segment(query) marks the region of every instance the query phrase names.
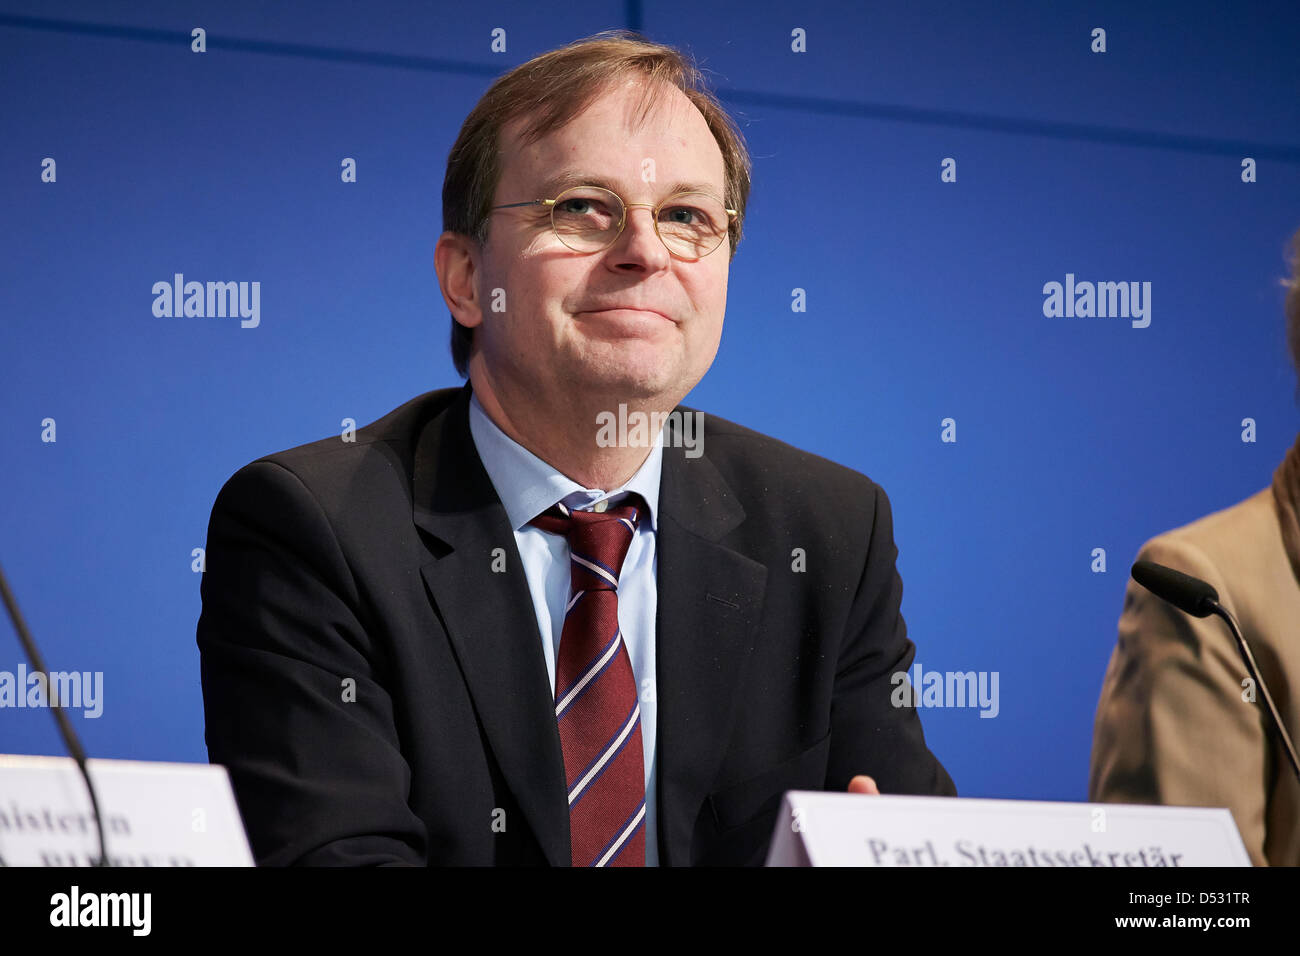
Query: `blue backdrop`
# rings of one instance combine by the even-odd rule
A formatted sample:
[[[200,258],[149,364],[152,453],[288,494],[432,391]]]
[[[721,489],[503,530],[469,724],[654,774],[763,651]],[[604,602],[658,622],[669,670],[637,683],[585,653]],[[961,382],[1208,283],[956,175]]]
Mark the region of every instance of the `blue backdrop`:
[[[728,3],[425,3],[0,3],[0,302],[0,558],[53,670],[103,671],[103,715],[72,718],[93,756],[206,761],[196,638],[200,575],[191,567],[220,484],[248,460],[366,423],[424,390],[458,384],[446,344],[449,320],[432,266],[446,156],[464,118],[494,77],[540,52],[607,28],[629,26],[695,53],[745,132],[756,166],[745,236],[731,267],[728,315],[716,364],[686,401],[862,471],[883,485],[893,502],[906,621],[925,669],[999,672],[999,715],[989,720],[972,708],[923,711],[927,739],[965,795],[1085,800],[1093,714],[1131,562],[1142,540],[1262,489],[1300,427],[1281,311],[1284,243],[1300,222],[1300,4],[1134,3]],[[260,320],[155,317],[152,286],[173,278],[260,281]],[[1045,317],[1043,286],[1076,279],[1151,283],[1149,327],[1121,318]],[[49,711],[0,709],[0,752],[61,753]],[[0,638],[0,670],[16,671],[21,651]],[[207,53],[191,52],[192,28],[207,30]],[[356,158],[357,182],[341,182],[342,159]],[[506,53],[491,52],[493,29],[505,30]],[[1242,419],[1257,422],[1257,441],[1242,441]],[[1092,52],[1094,28],[1106,30],[1106,52]],[[957,441],[942,442],[941,421],[952,418]],[[944,159],[955,160],[956,182],[941,181]],[[794,30],[806,31],[806,53],[791,50]],[[1243,159],[1254,159],[1256,182],[1243,182]],[[794,290],[805,290],[807,311],[792,310]]]

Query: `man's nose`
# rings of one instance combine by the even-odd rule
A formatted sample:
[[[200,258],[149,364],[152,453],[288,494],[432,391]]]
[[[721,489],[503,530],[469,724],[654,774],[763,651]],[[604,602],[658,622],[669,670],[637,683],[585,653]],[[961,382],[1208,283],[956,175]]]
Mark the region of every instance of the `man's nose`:
[[[657,246],[659,251],[665,257],[669,257],[669,252],[659,236],[655,227],[654,217],[655,207],[648,203],[625,203],[625,220],[622,233],[616,243],[625,241],[629,233],[649,244],[647,248],[647,255],[657,256],[654,250]],[[639,224],[634,225],[634,217],[633,213],[635,208],[643,208],[648,211],[649,221],[643,226]],[[641,230],[645,230],[645,237],[641,237]]]

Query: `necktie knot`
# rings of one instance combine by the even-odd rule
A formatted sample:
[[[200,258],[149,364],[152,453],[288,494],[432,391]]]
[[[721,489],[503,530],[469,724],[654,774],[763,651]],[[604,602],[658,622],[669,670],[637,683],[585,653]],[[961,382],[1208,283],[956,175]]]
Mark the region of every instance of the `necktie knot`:
[[[529,523],[551,533],[566,535],[570,548],[572,561],[572,583],[574,591],[601,589],[616,589],[621,569],[638,526],[645,514],[645,502],[639,495],[631,494],[619,505],[610,507],[602,512],[571,509],[558,502]]]

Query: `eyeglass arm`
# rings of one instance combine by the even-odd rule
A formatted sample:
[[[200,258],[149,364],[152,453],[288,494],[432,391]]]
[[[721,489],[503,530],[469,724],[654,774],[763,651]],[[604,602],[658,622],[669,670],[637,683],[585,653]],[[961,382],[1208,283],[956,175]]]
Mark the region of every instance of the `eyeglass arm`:
[[[493,209],[499,209],[541,204],[546,205],[554,205],[557,199],[537,199],[535,200],[506,204],[490,207]]]

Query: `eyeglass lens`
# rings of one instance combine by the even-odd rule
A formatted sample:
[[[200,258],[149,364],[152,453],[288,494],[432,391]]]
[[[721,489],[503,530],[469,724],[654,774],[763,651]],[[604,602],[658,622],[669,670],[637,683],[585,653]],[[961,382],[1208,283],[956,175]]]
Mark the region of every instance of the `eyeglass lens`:
[[[581,252],[597,251],[609,245],[617,235],[624,211],[623,204],[617,195],[600,187],[580,186],[566,191],[558,197],[552,208],[552,221],[557,237],[568,247]],[[658,233],[671,252],[686,258],[698,258],[715,250],[725,237],[729,222],[728,215],[722,202],[706,193],[678,193],[663,203],[658,212]]]

